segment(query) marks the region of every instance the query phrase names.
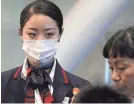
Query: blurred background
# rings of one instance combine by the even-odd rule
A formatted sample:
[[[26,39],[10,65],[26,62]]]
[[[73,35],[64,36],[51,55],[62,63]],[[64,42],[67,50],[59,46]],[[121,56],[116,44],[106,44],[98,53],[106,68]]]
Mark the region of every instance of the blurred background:
[[[72,73],[88,80],[93,83],[93,82],[100,81],[103,83],[109,83],[110,81],[109,71],[108,66],[106,62],[106,59],[103,58],[102,53],[103,47],[106,41],[116,32],[120,29],[125,28],[129,26],[133,26],[134,24],[134,0],[129,0],[129,2],[126,0],[116,0],[115,4],[112,5],[112,0],[101,0],[101,3],[106,2],[103,4],[99,4],[99,0],[50,0],[52,1],[59,6],[64,16],[64,23],[65,21],[64,27],[65,33],[63,33],[63,37],[61,40],[60,46],[58,53],[59,61],[64,68]],[[23,64],[23,63],[25,56],[22,50],[22,41],[19,36],[18,34],[19,24],[19,17],[22,9],[29,3],[33,1],[34,0],[1,0],[1,27],[2,25],[1,34],[1,71],[5,71]],[[92,16],[96,16],[101,19],[97,21],[101,21],[101,20],[104,16],[104,18],[107,22],[105,27],[100,29],[103,29],[101,30],[96,30],[99,31],[95,34],[102,34],[100,35],[96,35],[92,34],[95,32],[88,32],[95,30],[91,28],[93,28],[94,24],[99,25],[98,28],[103,27],[100,25],[105,25],[105,23],[103,24],[98,24],[94,21],[91,20]],[[76,19],[75,15],[78,16],[77,12],[79,12],[79,16],[77,18],[81,19],[82,18],[84,14],[82,16],[80,10],[84,10],[84,6],[86,14],[90,17],[86,17],[88,21],[88,24],[79,20],[77,20],[82,22],[77,22],[77,24],[70,22]],[[85,32],[80,32],[79,37],[78,37],[77,33],[83,26],[86,26],[86,30],[84,27],[81,31],[88,31]],[[64,46],[64,41],[65,37],[68,44],[68,48]],[[72,25],[73,31],[69,30],[68,25],[68,24]],[[85,1],[86,5],[88,2],[89,11],[88,13],[88,9],[84,3],[80,4]],[[110,8],[106,8],[110,11],[103,11],[105,6]],[[68,52],[76,53],[76,57],[73,57],[73,54],[68,54],[70,53]],[[100,5],[101,6],[100,7],[97,12],[94,10]],[[98,14],[99,10],[104,14],[98,15]],[[111,16],[106,18],[105,15],[109,15]],[[85,44],[85,48],[80,49],[82,45],[83,48]],[[87,40],[88,41],[84,41],[84,36]],[[64,50],[68,53],[63,54]],[[73,41],[73,39],[76,39],[77,37],[77,41]],[[76,52],[74,46],[78,46],[80,47],[76,47]],[[95,3],[98,3],[95,8]],[[72,43],[72,47],[69,46],[69,44],[71,45]],[[87,49],[87,48],[91,50],[90,51],[85,49]],[[71,19],[69,24],[69,21],[70,17]],[[88,42],[90,43],[88,44],[84,42]],[[93,13],[98,13],[95,15]],[[91,39],[96,39],[96,41]],[[82,27],[77,27],[77,26],[81,26]],[[78,41],[81,40],[81,42]],[[94,8],[93,10],[91,9]],[[89,15],[87,14],[90,13]],[[67,32],[70,31],[69,33]]]

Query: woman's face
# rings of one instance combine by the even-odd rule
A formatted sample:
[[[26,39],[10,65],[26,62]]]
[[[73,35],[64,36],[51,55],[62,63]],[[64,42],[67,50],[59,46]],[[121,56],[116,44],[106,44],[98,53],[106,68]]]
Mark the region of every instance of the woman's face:
[[[34,14],[36,15],[32,15],[30,18],[25,24],[21,32],[22,39],[27,40],[44,40],[55,39],[59,39],[59,31],[56,21],[49,17],[45,15],[39,14]]]
[[[133,93],[134,95],[134,60],[129,58],[119,58],[121,57],[116,58],[110,57],[108,61],[110,69],[111,69],[111,76],[115,86],[113,86],[121,91],[125,92],[126,94],[130,93],[128,94]]]
[[[20,32],[22,39],[23,40],[44,40],[57,39],[57,41],[58,41],[60,37],[59,33],[59,29],[57,25],[56,21],[49,17],[45,15],[37,14],[30,17],[30,18],[25,24],[23,28]],[[40,62],[36,59],[29,55],[28,54],[28,58],[31,64],[38,67],[40,64]]]

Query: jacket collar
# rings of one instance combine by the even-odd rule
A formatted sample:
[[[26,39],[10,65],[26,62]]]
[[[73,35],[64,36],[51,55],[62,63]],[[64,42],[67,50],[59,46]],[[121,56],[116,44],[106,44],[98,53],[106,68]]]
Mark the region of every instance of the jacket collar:
[[[65,95],[66,97],[67,95],[71,90],[72,93],[73,86],[70,84],[69,83],[68,77],[66,72],[60,65],[56,59],[56,68],[54,77],[53,86],[54,90],[53,93],[54,100],[55,98],[54,102],[59,103],[61,103],[64,99]],[[13,77],[14,77],[15,80],[11,82],[13,83],[11,85],[14,91],[18,91],[21,89],[25,89],[25,85],[26,85],[25,81],[22,79],[21,74],[22,69],[22,65],[19,67],[18,68]],[[24,93],[23,93],[24,91],[25,90],[21,91],[22,96],[18,99],[22,99],[21,98],[23,99],[24,95],[23,97]],[[18,93],[16,92],[17,96],[15,97],[20,96],[20,92]],[[21,86],[20,87],[18,86],[20,82]],[[16,89],[17,88],[19,89]]]

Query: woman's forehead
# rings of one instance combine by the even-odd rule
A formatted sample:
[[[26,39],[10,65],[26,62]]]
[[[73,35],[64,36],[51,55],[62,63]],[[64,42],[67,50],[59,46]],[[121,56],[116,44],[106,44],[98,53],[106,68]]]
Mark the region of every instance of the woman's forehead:
[[[39,26],[37,25],[41,26],[41,25],[46,28],[55,28],[57,26],[56,21],[55,21],[51,18],[45,15],[34,15],[30,17],[28,21],[27,21],[25,25],[28,26]]]
[[[132,63],[130,62],[134,63],[134,59],[123,57],[118,57],[116,58],[110,57],[108,60],[109,65],[111,63]]]

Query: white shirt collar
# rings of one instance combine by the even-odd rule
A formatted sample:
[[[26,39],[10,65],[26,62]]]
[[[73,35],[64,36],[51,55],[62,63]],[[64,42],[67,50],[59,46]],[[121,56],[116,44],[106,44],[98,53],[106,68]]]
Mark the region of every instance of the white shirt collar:
[[[27,59],[29,58],[26,57],[24,61],[23,67],[22,68],[21,77],[24,79],[26,79],[27,75],[27,70],[28,66]],[[54,63],[51,71],[49,75],[53,83],[54,80],[54,78],[56,67],[56,59],[54,59]]]

